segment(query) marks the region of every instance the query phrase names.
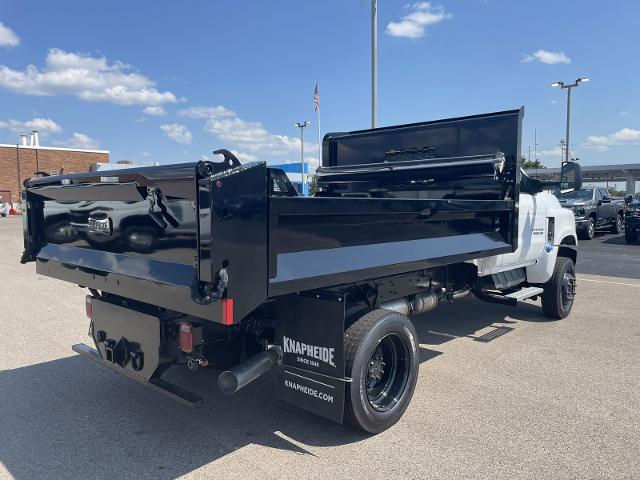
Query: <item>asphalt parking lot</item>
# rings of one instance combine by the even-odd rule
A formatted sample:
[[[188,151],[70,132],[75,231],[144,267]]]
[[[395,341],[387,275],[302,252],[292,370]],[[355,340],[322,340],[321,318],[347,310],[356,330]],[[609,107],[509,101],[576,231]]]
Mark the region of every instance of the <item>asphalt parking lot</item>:
[[[35,275],[34,266],[17,263],[22,250],[21,219],[0,219],[1,330],[0,341],[0,478],[32,479],[59,478],[261,478],[323,479],[338,478],[429,478],[446,479],[477,478],[640,479],[640,275],[640,246],[626,246],[613,236],[599,237],[584,247],[584,266],[579,263],[579,296],[571,316],[563,321],[546,321],[535,301],[514,309],[482,303],[469,297],[416,319],[422,352],[420,376],[412,404],[397,426],[373,438],[315,417],[272,398],[267,376],[230,398],[216,390],[217,372],[202,369],[175,381],[205,397],[207,404],[200,409],[188,409],[132,381],[74,355],[69,345],[88,340],[83,288]]]
[[[591,240],[579,240],[579,260],[577,266],[578,273],[582,273],[618,277],[640,279],[640,243],[626,244],[624,234],[617,235],[601,232],[597,232],[595,237]]]

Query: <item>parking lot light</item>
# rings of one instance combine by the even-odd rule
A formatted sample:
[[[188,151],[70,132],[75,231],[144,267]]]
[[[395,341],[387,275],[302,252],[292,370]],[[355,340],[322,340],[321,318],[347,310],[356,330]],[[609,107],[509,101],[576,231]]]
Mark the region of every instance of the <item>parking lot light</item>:
[[[567,162],[569,161],[569,154],[570,146],[569,142],[570,122],[571,100],[571,92],[572,88],[579,86],[580,83],[588,82],[591,80],[587,77],[578,77],[574,83],[570,84],[566,84],[562,81],[557,81],[550,84],[551,87],[558,87],[562,89],[567,89],[567,102],[566,125],[565,152],[565,157],[564,161]]]

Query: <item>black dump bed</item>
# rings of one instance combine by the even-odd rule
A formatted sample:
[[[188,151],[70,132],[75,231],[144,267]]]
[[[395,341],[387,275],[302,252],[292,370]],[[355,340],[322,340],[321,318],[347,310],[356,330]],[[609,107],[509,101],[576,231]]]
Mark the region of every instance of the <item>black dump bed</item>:
[[[323,165],[318,171],[318,193],[313,197],[297,197],[283,174],[260,161],[242,165],[230,156],[220,163],[204,162],[40,178],[26,181],[25,250],[23,261],[36,261],[38,273],[222,323],[226,322],[231,304],[233,322],[238,322],[265,301],[279,295],[363,281],[514,250],[516,246],[519,157],[522,109],[485,115],[354,132],[326,135],[323,144]]]

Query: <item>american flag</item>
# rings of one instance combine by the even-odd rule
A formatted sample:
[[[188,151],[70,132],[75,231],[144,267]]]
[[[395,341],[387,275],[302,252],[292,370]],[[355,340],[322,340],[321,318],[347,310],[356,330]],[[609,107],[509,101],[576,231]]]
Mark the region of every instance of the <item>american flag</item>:
[[[314,111],[317,112],[318,112],[319,108],[319,84],[317,81],[314,91]]]

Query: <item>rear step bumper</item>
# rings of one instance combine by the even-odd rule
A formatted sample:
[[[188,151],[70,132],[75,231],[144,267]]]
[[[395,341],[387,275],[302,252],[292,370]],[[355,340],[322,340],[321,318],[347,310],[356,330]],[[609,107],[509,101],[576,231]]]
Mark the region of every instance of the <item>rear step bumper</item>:
[[[84,344],[76,344],[72,346],[72,350],[80,355],[97,363],[137,381],[181,403],[190,407],[195,407],[205,403],[203,398],[176,385],[166,381],[161,378],[154,378],[147,380],[136,375],[116,364],[103,360],[97,350]]]

